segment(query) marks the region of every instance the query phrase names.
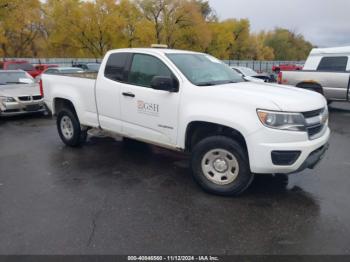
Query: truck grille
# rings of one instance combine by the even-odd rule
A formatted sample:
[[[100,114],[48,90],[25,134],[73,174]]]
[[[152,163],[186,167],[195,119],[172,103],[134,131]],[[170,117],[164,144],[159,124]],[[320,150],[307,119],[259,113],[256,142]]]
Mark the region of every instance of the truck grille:
[[[322,120],[326,110],[326,108],[322,108],[322,109],[306,112],[303,113],[306,122],[306,126],[308,134],[310,140],[316,139],[320,137],[325,129],[325,124]]]
[[[318,116],[326,109],[322,108],[324,109],[313,110],[313,111],[304,112],[303,114],[305,118],[309,118],[317,116]]]
[[[316,135],[322,131],[324,126],[325,125],[316,125],[318,126],[308,128],[308,133],[310,138],[314,137]]]

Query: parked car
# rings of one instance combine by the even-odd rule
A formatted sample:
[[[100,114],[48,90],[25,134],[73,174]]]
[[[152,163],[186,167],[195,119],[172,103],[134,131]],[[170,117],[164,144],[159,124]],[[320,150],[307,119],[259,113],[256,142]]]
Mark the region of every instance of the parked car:
[[[40,87],[29,74],[21,70],[0,70],[0,116],[9,116],[32,113],[42,112],[46,111],[42,95],[40,93]]]
[[[37,70],[41,73],[50,68],[55,68],[60,66],[53,64],[40,64],[35,66],[36,70]]]
[[[25,71],[29,74],[34,78],[41,74],[41,72],[36,69],[33,65],[26,61],[3,61],[5,62],[0,62],[0,69],[5,70],[21,70]]]
[[[85,71],[94,72],[98,72],[101,65],[100,63],[80,63],[76,64],[73,64],[73,67],[77,67],[83,69]]]
[[[178,50],[150,48],[146,49],[123,49],[108,51],[102,63],[96,79],[84,78],[84,73],[80,77],[43,74],[42,81],[47,106],[57,118],[58,133],[65,144],[74,147],[81,145],[86,140],[88,130],[94,128],[111,135],[115,134],[179,151],[185,151],[191,153],[191,163],[194,179],[207,191],[223,195],[236,195],[242,193],[251,183],[255,174],[287,174],[301,171],[306,168],[313,168],[320,160],[327,150],[330,133],[328,126],[328,113],[326,100],[319,94],[305,90],[277,85],[244,81],[241,76],[221,61],[207,54]]]
[[[296,71],[301,70],[303,69],[303,65],[293,64],[280,64],[282,65],[274,66],[272,67],[272,71],[276,73],[277,74],[281,71]]]
[[[231,66],[231,68],[244,77],[245,77],[245,79],[249,81],[264,82],[275,82],[275,79],[273,75],[271,75],[271,76],[265,73],[258,73],[252,69],[247,67],[233,66]]]
[[[318,92],[324,95],[329,102],[336,101],[349,101],[350,97],[349,91],[350,85],[350,46],[347,47],[333,48],[313,49],[310,54],[302,71],[288,72],[281,72],[279,76],[279,83],[293,86]]]
[[[83,73],[84,71],[83,69],[74,67],[56,67],[52,68],[49,68],[43,72],[46,74],[66,74],[79,73]]]

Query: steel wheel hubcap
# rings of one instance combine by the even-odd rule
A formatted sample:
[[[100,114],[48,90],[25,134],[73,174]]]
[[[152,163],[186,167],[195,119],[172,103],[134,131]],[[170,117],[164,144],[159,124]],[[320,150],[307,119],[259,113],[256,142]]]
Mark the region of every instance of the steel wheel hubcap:
[[[74,134],[73,124],[71,120],[68,116],[63,116],[60,123],[62,134],[62,135],[68,140],[72,138]]]
[[[228,167],[228,164],[225,159],[219,158],[217,159],[213,162],[213,166],[216,171],[219,172],[223,173],[223,172],[227,171]]]
[[[236,157],[230,152],[224,149],[215,149],[206,153],[203,158],[201,166],[204,174],[207,179],[212,182],[219,185],[226,185],[231,183],[237,178],[239,171],[239,165]]]

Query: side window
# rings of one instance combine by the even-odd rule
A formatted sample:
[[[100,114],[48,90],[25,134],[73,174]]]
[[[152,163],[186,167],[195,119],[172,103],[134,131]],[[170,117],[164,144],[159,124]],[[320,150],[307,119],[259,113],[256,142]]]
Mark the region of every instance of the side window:
[[[106,64],[104,75],[107,78],[115,81],[119,81],[121,82],[125,81],[125,66],[128,59],[129,55],[128,53],[115,53],[110,55]]]
[[[133,58],[132,65],[129,73],[128,82],[129,84],[141,86],[146,87],[151,87],[151,82],[154,76],[172,77],[172,73],[168,68],[162,61],[155,57],[149,55],[139,54],[135,54]]]
[[[319,67],[318,65],[317,71],[322,71],[339,72],[346,71],[347,64],[348,60],[348,57],[323,57],[320,62]]]

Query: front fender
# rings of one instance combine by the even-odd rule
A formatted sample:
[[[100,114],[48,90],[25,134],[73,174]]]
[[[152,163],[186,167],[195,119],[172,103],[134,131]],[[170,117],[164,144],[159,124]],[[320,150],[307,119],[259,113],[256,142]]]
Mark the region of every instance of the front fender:
[[[223,103],[220,106],[207,104],[204,108],[203,104],[199,104],[191,103],[187,109],[183,109],[182,120],[181,118],[180,123],[185,123],[182,125],[180,125],[178,136],[178,144],[180,148],[185,149],[186,137],[187,130],[190,124],[197,121],[220,125],[233,129],[237,131],[242,134],[245,139],[251,134],[255,132],[260,128],[261,128],[261,124],[258,119],[255,108],[249,109],[243,107],[238,104],[235,108],[231,105]]]

